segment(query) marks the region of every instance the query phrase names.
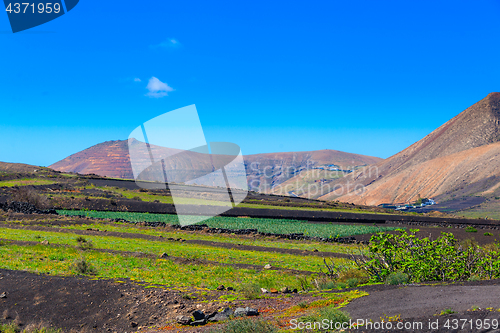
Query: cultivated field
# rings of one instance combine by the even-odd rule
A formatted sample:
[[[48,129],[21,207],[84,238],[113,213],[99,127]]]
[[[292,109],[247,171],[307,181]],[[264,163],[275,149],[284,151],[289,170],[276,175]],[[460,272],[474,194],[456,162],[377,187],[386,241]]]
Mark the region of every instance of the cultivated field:
[[[411,294],[414,287],[407,284],[419,284],[429,281],[443,285],[458,281],[464,286],[455,293],[467,293],[468,288],[477,288],[484,302],[468,294],[467,302],[462,298],[439,303],[439,307],[456,307],[453,312],[462,313],[477,304],[496,310],[500,305],[484,296],[494,293],[500,272],[500,252],[494,242],[500,236],[497,225],[482,225],[466,228],[419,226],[421,231],[410,233],[411,224],[402,223],[413,215],[394,216],[389,224],[384,221],[362,223],[362,218],[388,213],[355,206],[251,194],[246,201],[248,212],[265,211],[269,218],[245,216],[218,216],[193,226],[179,227],[176,215],[157,211],[170,211],[172,202],[168,192],[136,190],[132,184],[53,173],[49,170],[40,170],[35,174],[4,173],[0,181],[0,298],[0,332],[46,332],[49,327],[55,332],[259,332],[294,331],[293,323],[328,319],[335,323],[365,315],[374,320],[380,315],[391,321],[413,318],[428,319],[446,308],[417,310],[417,304],[432,302],[432,289],[417,293],[420,300],[413,308],[401,310],[406,302],[404,296],[394,299],[401,288]],[[291,212],[307,217],[331,212],[332,221],[315,221],[279,217]],[[468,316],[489,316],[489,312],[477,311]],[[151,208],[157,213],[133,212]],[[357,223],[339,223],[351,217]],[[419,256],[410,255],[418,249]],[[452,232],[441,237],[441,232]]]

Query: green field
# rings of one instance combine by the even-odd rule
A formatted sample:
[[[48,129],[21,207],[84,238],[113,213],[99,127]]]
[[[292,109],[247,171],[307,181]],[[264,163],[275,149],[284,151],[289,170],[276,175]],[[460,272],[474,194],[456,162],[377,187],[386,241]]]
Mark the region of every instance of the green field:
[[[95,248],[122,251],[127,251],[150,254],[157,256],[166,252],[169,256],[212,261],[229,264],[248,264],[262,266],[270,264],[274,267],[289,269],[302,270],[314,272],[319,272],[323,265],[323,258],[314,256],[310,257],[282,254],[271,252],[250,251],[195,244],[186,244],[173,241],[154,241],[139,239],[104,236],[85,236],[85,239],[92,242]],[[52,244],[60,244],[76,246],[77,244],[76,240],[79,235],[70,233],[48,232],[27,230],[9,229],[4,228],[0,230],[0,237],[5,239],[23,241],[38,241],[41,239],[49,241]],[[344,266],[350,266],[346,259],[335,259],[335,262]]]
[[[344,225],[335,223],[309,223],[305,221],[298,220],[278,219],[244,218],[215,216],[202,222],[212,228],[220,228],[236,230],[243,229],[256,229],[260,232],[268,233],[283,234],[301,233],[307,236],[314,237],[328,238],[345,237],[363,234],[368,234],[383,231],[394,230],[398,227],[384,227],[360,225]],[[133,213],[125,212],[70,211],[70,210],[61,210],[57,212],[62,215],[91,217],[96,218],[123,219],[132,222],[163,222],[167,224],[174,225],[179,223],[176,215],[166,214]]]
[[[0,187],[13,187],[18,186],[37,185],[47,185],[54,184],[57,182],[53,180],[52,180],[36,178],[27,178],[23,179],[20,179],[4,181],[0,181]]]
[[[62,276],[77,275],[73,267],[76,261],[83,258],[95,268],[94,276],[98,278],[129,279],[147,283],[160,284],[171,288],[190,287],[214,288],[221,284],[230,285],[255,281],[268,281],[269,284],[277,286],[285,285],[298,286],[298,282],[295,276],[281,271],[264,270],[258,272],[251,269],[240,269],[229,266],[193,264],[178,264],[170,260],[141,258],[114,254],[103,253],[95,251],[82,251],[72,248],[60,247],[56,248],[42,245],[24,246],[5,244],[0,247],[0,267],[4,269],[18,270]]]
[[[363,251],[364,247],[360,248],[359,245],[351,244],[329,243],[309,241],[307,240],[292,240],[280,239],[280,240],[256,237],[243,237],[232,234],[209,234],[179,230],[167,231],[163,228],[147,227],[133,225],[129,223],[116,222],[112,224],[108,223],[99,223],[81,224],[62,226],[53,226],[55,227],[73,230],[78,230],[97,229],[101,231],[108,231],[135,234],[140,234],[168,238],[180,238],[188,240],[198,240],[225,243],[274,248],[290,249],[306,251],[312,251],[316,250],[324,252],[345,253],[349,253]]]

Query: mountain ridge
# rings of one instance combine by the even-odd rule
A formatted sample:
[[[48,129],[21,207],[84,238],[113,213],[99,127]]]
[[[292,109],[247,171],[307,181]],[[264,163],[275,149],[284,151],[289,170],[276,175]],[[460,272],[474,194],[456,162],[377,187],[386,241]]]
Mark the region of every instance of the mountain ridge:
[[[244,158],[247,169],[247,176],[251,190],[265,190],[270,186],[276,185],[289,179],[291,175],[288,171],[296,171],[319,164],[334,164],[344,167],[375,163],[383,159],[376,157],[348,153],[335,150],[326,149],[315,151],[270,153],[245,155]],[[50,168],[63,172],[72,172],[84,174],[95,174],[112,178],[133,179],[134,177],[130,163],[127,140],[116,140],[100,143],[71,155],[66,158],[51,165]],[[265,174],[266,169],[270,172]]]

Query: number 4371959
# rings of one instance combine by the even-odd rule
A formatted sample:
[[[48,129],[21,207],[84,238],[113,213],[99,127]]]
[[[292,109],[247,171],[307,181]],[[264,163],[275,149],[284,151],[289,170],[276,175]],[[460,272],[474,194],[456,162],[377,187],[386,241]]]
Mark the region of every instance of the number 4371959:
[[[38,3],[37,5],[34,3],[9,3],[6,9],[7,13],[13,13],[17,14],[22,13],[40,13],[38,14],[47,13],[47,14],[54,13],[58,14],[61,10],[61,5],[58,3]]]

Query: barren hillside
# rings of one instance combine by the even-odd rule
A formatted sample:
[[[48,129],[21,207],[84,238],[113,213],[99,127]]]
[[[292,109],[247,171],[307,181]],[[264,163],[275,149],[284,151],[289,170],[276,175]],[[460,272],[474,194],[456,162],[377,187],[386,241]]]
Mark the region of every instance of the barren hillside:
[[[495,153],[497,146],[476,150],[472,149],[494,143],[500,140],[500,93],[491,93],[485,98],[459,114],[424,138],[397,154],[377,164],[375,168],[368,170],[357,172],[336,182],[337,187],[334,192],[323,189],[323,193],[328,193],[320,198],[327,200],[338,198],[338,200],[359,203],[363,202],[373,204],[414,200],[417,194],[431,196],[451,191],[472,181],[472,178],[461,178],[467,174],[475,174],[476,170],[484,168],[490,171],[478,177],[486,177],[490,174],[494,174],[499,166],[494,158],[490,159]],[[350,193],[367,185],[365,193],[361,196]],[[453,165],[461,165],[455,169]]]

